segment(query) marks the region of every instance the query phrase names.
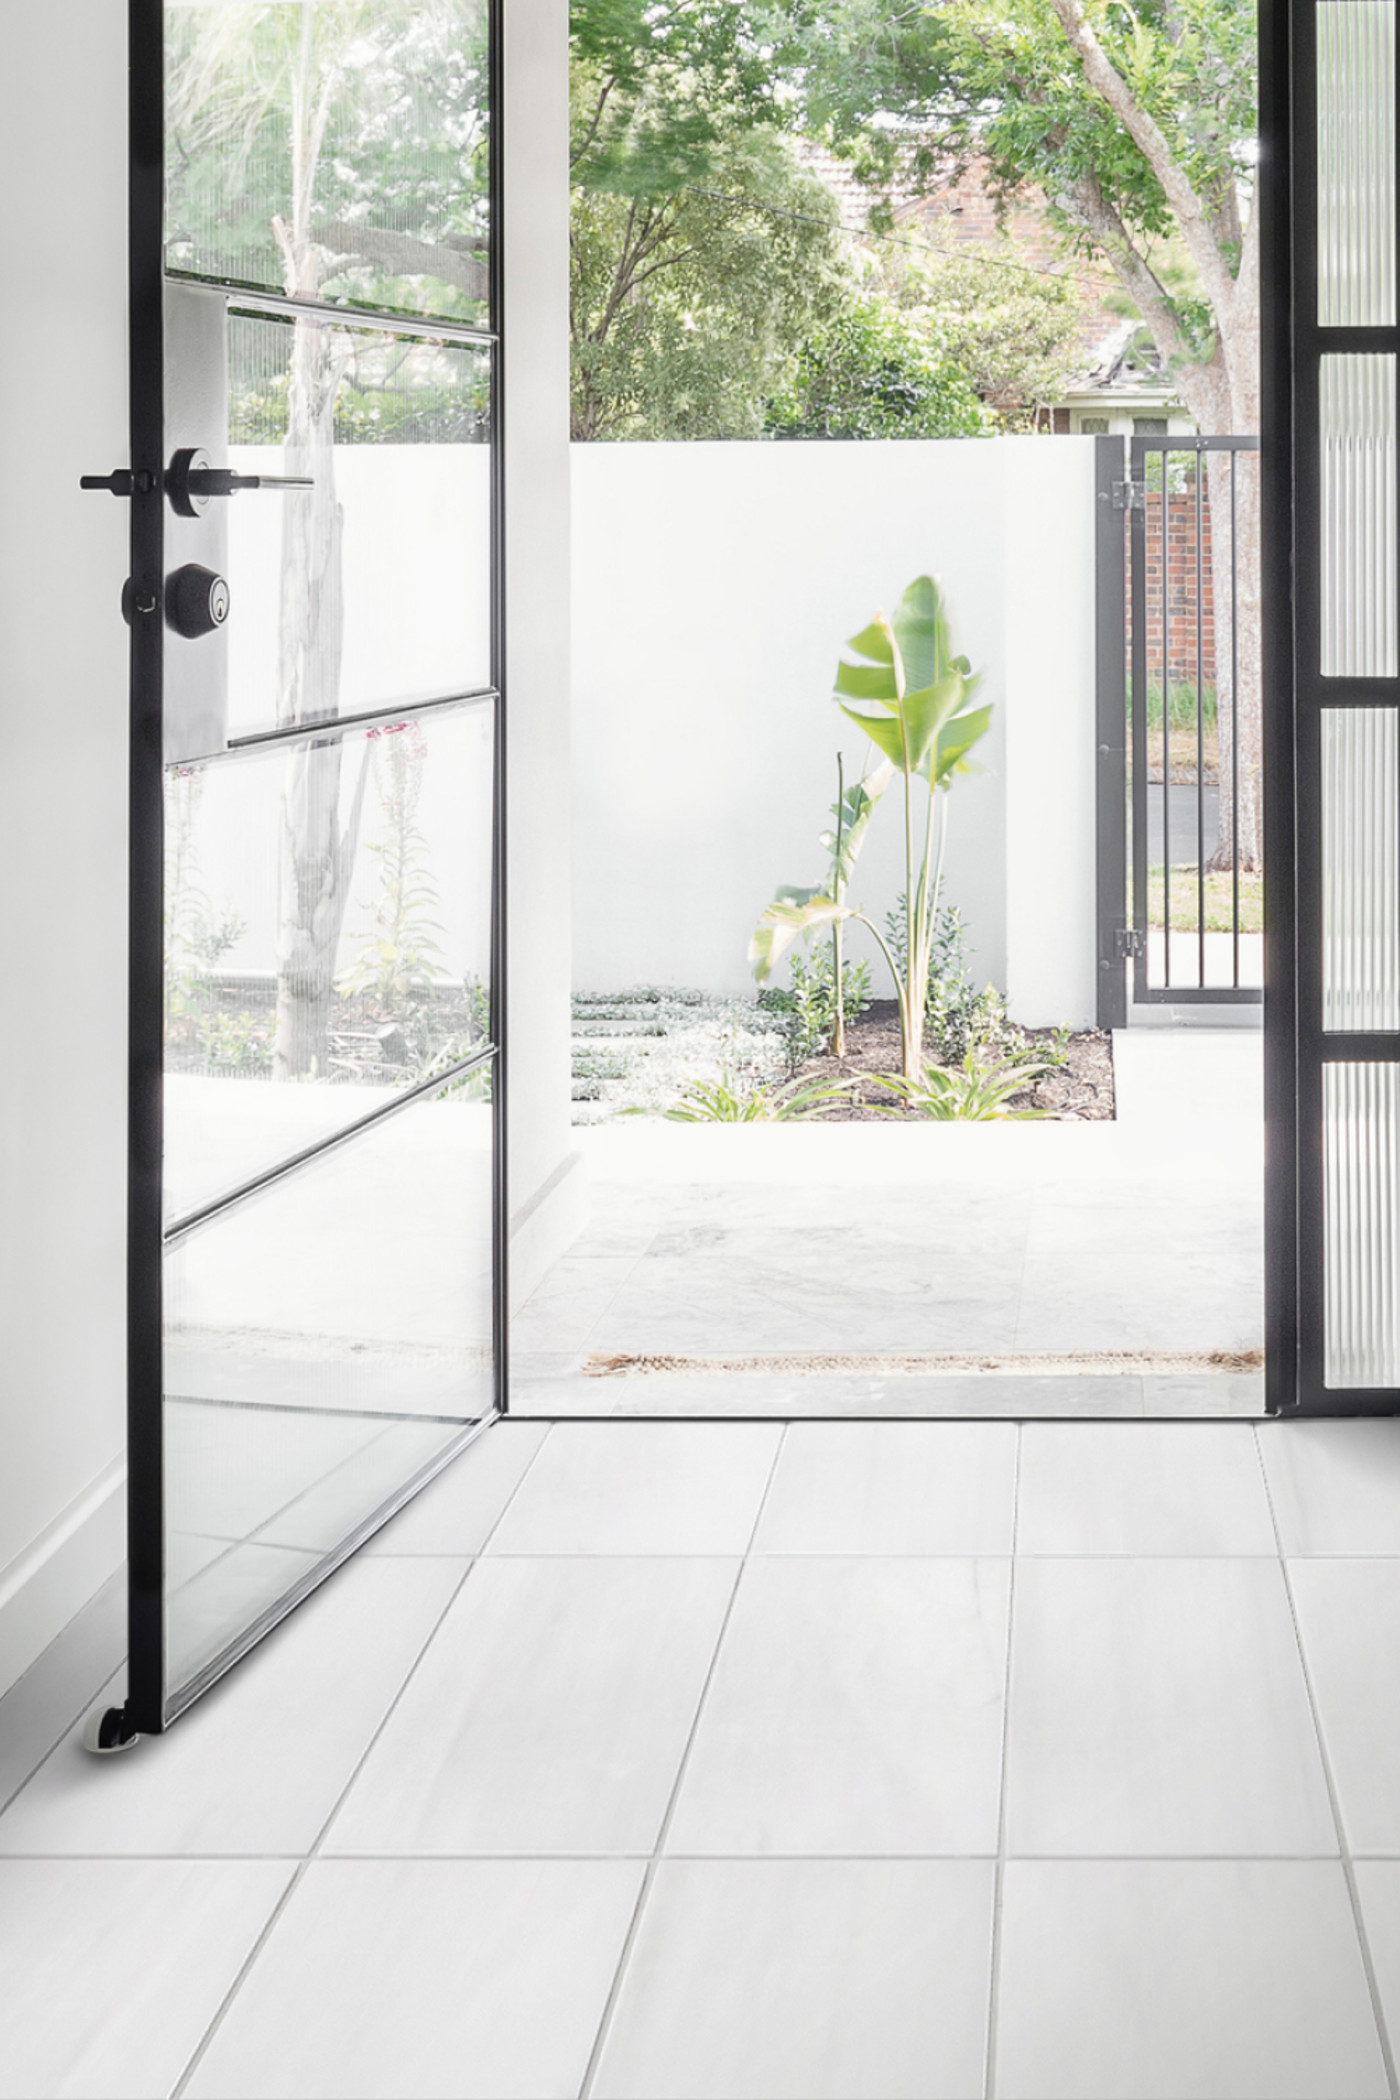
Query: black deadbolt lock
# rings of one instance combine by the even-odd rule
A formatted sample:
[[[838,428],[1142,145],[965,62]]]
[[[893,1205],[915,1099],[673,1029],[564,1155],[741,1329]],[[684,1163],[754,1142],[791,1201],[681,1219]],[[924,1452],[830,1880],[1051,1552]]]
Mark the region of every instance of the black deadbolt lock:
[[[165,594],[165,611],[167,622],[174,631],[193,640],[214,631],[226,622],[231,607],[228,583],[220,575],[198,564],[188,564],[171,573],[167,580]]]

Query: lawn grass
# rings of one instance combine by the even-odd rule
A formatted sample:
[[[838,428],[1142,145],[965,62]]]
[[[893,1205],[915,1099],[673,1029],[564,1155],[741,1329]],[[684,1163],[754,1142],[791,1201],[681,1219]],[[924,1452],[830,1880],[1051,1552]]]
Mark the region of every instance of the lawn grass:
[[[1233,930],[1233,872],[1208,870],[1205,879],[1205,931],[1228,933]],[[1197,875],[1193,867],[1173,867],[1170,889],[1172,930],[1194,932],[1199,930]],[[1263,878],[1261,873],[1239,873],[1240,932],[1257,934],[1263,930]],[[1149,869],[1148,892],[1148,924],[1159,929],[1165,925],[1164,870],[1160,865]]]

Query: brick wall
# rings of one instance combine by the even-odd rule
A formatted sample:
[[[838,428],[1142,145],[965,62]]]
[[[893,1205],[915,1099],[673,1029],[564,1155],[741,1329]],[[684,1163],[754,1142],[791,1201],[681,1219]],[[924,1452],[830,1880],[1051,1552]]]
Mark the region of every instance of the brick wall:
[[[1166,591],[1166,627],[1170,681],[1195,684],[1197,675],[1197,522],[1195,489],[1168,497],[1165,557]],[[1161,678],[1163,659],[1163,583],[1164,561],[1161,496],[1156,490],[1148,490],[1146,520],[1147,646],[1149,676],[1155,681]],[[1201,490],[1201,523],[1200,570],[1202,679],[1208,686],[1216,677],[1210,507],[1207,491]]]

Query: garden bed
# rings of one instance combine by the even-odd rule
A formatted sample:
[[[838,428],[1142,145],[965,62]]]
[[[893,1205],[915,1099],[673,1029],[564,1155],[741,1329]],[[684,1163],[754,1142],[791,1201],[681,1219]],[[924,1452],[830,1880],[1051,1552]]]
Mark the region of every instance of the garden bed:
[[[1016,1044],[1003,1053],[1016,1061],[1058,1054],[1062,1044],[1065,1063],[1044,1076],[1034,1087],[1010,1098],[1009,1110],[1039,1109],[1061,1120],[1114,1120],[1115,1108],[1111,1035],[1101,1030],[1087,1030],[1062,1038],[1052,1029],[1015,1029]],[[828,1055],[811,1059],[799,1070],[799,1083],[856,1081],[851,1101],[834,1106],[826,1120],[871,1120],[886,1118],[892,1097],[880,1087],[861,1083],[866,1075],[899,1073],[902,1058],[898,1006],[894,1000],[875,1000],[847,1030],[847,1055],[840,1059]]]

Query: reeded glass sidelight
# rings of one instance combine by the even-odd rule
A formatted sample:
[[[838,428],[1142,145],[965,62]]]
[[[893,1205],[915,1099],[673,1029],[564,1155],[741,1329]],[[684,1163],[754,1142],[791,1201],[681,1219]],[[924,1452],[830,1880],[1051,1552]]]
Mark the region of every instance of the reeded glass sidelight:
[[[1324,1382],[1332,1389],[1400,1386],[1400,1293],[1397,1266],[1400,1250],[1400,1065],[1389,1063],[1329,1063],[1323,1067],[1324,1256]]]
[[[1395,677],[1400,670],[1397,654],[1396,356],[1359,354],[1322,357],[1320,361],[1321,533],[1321,673],[1338,677]]]
[[[1395,0],[1324,0],[1317,8],[1317,249],[1318,321],[1323,326],[1388,326],[1396,321]]]
[[[1325,709],[1321,716],[1321,792],[1323,844],[1323,1026],[1331,1032],[1400,1031],[1400,734],[1400,716],[1394,708]]]

